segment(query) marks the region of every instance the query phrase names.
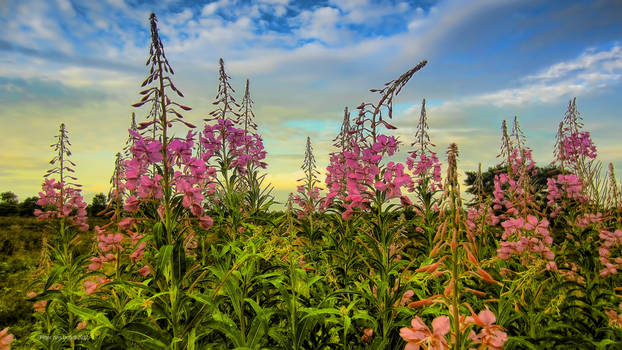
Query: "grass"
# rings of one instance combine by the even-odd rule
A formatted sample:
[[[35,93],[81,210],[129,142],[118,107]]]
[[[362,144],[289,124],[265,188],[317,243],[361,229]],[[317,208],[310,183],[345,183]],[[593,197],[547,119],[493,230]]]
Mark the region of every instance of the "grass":
[[[35,322],[33,304],[28,301],[26,295],[30,290],[29,286],[41,259],[42,241],[46,233],[50,236],[50,229],[46,223],[38,221],[35,217],[0,217],[0,330],[9,326],[9,332],[15,335],[15,340],[11,345],[13,349],[27,349],[25,342],[29,335]],[[93,242],[94,234],[92,230],[82,233],[81,248],[88,250]],[[89,218],[90,227],[107,223],[105,218]]]

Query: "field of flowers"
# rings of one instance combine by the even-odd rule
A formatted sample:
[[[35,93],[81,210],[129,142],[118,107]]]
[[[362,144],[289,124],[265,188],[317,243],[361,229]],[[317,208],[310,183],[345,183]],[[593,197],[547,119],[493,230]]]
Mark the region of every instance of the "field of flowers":
[[[165,55],[154,14],[150,16],[151,38],[146,78],[136,107],[147,109],[145,122],[132,123],[126,145],[117,155],[106,212],[107,222],[94,228],[93,244],[85,249],[83,231],[88,231],[86,212],[71,156],[68,128],[62,123],[53,146],[52,168],[46,173],[35,216],[49,223],[51,239],[43,241],[43,260],[27,293],[37,321],[29,337],[18,341],[27,348],[62,349],[540,349],[622,349],[622,280],[617,270],[622,264],[622,198],[612,165],[604,172],[589,133],[584,130],[575,100],[571,100],[559,128],[551,167],[537,168],[517,120],[502,126],[500,164],[494,169],[470,173],[467,181],[471,199],[465,200],[458,180],[459,147],[451,143],[444,157],[433,153],[424,101],[416,134],[404,144],[391,134],[392,101],[412,77],[428,63],[424,61],[378,90],[378,101],[359,105],[353,117],[347,107],[323,183],[308,138],[302,166],[305,176],[282,212],[270,210],[274,202],[269,184],[265,183],[266,155],[254,118],[248,80],[241,102],[237,103],[221,58],[215,109],[200,127],[186,122],[181,114],[191,108],[177,102],[185,95],[173,84],[173,69]],[[0,349],[8,349],[15,339],[7,327],[0,332]],[[389,160],[401,146],[409,155],[401,162]]]

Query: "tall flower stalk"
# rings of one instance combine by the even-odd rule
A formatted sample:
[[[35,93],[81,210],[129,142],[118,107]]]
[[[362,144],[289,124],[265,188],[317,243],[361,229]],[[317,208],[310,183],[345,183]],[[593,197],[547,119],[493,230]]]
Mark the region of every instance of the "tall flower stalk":
[[[254,120],[255,116],[253,109],[253,102],[250,92],[250,80],[246,79],[243,98],[238,113],[239,117],[236,123],[240,129],[244,129],[244,152],[237,157],[239,157],[238,164],[246,162],[245,167],[241,169],[244,176],[244,187],[246,194],[245,203],[251,216],[256,215],[266,211],[273,204],[272,191],[272,186],[263,184],[266,174],[260,175],[259,170],[267,168],[267,163],[265,162],[266,152],[263,145],[263,141],[257,129],[258,127]]]
[[[307,137],[306,144],[304,161],[301,167],[305,176],[297,181],[301,183],[297,188],[297,193],[293,198],[294,201],[300,208],[298,212],[298,219],[304,221],[303,227],[306,235],[313,243],[317,238],[315,232],[314,217],[320,203],[320,188],[316,185],[320,184],[318,179],[319,173],[314,156],[310,137]]]
[[[124,213],[131,215],[122,219],[118,217],[110,223],[98,229],[99,246],[103,254],[99,261],[93,261],[91,268],[107,276],[101,266],[109,260],[106,252],[112,250],[115,254],[114,261],[119,264],[121,251],[132,252],[125,258],[129,267],[135,268],[134,273],[144,277],[154,270],[153,282],[146,287],[150,302],[160,312],[157,317],[163,322],[155,325],[161,338],[168,339],[172,348],[180,348],[193,342],[188,336],[205,309],[203,304],[195,302],[188,297],[189,291],[201,275],[192,273],[200,268],[192,253],[196,244],[193,232],[199,227],[207,231],[214,222],[205,212],[203,205],[205,195],[209,195],[209,185],[212,181],[213,171],[207,168],[202,160],[192,156],[196,134],[189,130],[185,138],[172,137],[169,130],[175,122],[192,129],[193,125],[184,120],[180,110],[187,111],[191,108],[180,104],[170,97],[169,91],[183,98],[183,93],[174,85],[172,78],[174,72],[166,57],[158,29],[156,16],[151,13],[150,20],[151,36],[150,55],[147,61],[149,72],[142,85],[148,87],[140,92],[142,98],[134,107],[150,103],[151,110],[147,121],[140,123],[138,129],[151,131],[142,134],[130,129],[132,137],[131,158],[122,162],[123,174],[113,177],[123,183],[116,186],[125,190]]]
[[[244,199],[253,212],[266,209],[271,203],[269,190],[265,191],[260,187],[264,176],[259,176],[256,170],[268,166],[263,160],[266,155],[261,137],[254,129],[255,125],[253,120],[252,103],[247,85],[243,106],[237,103],[233,95],[234,91],[229,81],[230,77],[225,70],[224,61],[219,59],[219,85],[216,100],[212,103],[217,106],[210,114],[201,136],[201,144],[204,151],[202,158],[205,163],[214,166],[219,175],[216,179],[217,189],[217,197],[216,209],[219,214],[219,222],[224,223],[226,234],[232,241],[239,232],[245,231],[244,222],[249,215],[245,207]],[[243,124],[244,129],[240,128],[239,124]]]
[[[406,289],[401,285],[398,271],[406,263],[397,257],[398,239],[403,229],[403,220],[397,220],[397,208],[387,204],[392,198],[400,198],[403,205],[406,205],[401,189],[409,186],[412,181],[409,175],[404,172],[405,164],[393,162],[383,163],[383,158],[394,155],[398,148],[399,143],[396,137],[382,134],[382,127],[391,130],[397,129],[387,121],[392,118],[393,100],[414,74],[426,65],[428,61],[423,61],[396,79],[386,83],[384,88],[370,90],[379,93],[380,97],[377,103],[363,103],[357,107],[359,113],[350,129],[352,136],[351,149],[342,153],[343,163],[333,162],[334,167],[328,170],[336,173],[326,178],[333,180],[345,179],[345,196],[342,203],[345,209],[342,213],[342,219],[348,221],[359,212],[370,215],[370,225],[357,239],[365,252],[366,257],[361,259],[369,262],[369,272],[366,276],[368,283],[365,289],[368,293],[367,297],[378,317],[378,336],[376,346],[388,349],[391,345],[391,335],[396,326],[397,308]],[[335,188],[334,184],[327,184],[332,192]],[[343,128],[349,127],[344,123]]]
[[[409,191],[417,194],[417,205],[422,213],[424,226],[430,224],[436,208],[438,208],[438,200],[434,200],[434,195],[442,189],[441,178],[441,164],[437,157],[436,153],[431,150],[435,145],[430,141],[428,119],[426,109],[426,100],[423,98],[420,116],[415,135],[415,141],[410,145],[415,149],[409,153],[406,162],[408,168],[412,173],[413,182]]]
[[[71,159],[70,142],[65,124],[61,124],[55,143],[50,146],[56,154],[50,162],[54,166],[45,173],[45,181],[37,202],[44,210],[34,210],[38,219],[52,221],[57,232],[52,244],[48,246],[52,252],[51,256],[52,270],[45,276],[46,280],[43,284],[43,291],[38,295],[33,292],[30,296],[37,300],[40,311],[44,311],[43,332],[35,334],[35,341],[44,347],[67,346],[73,349],[77,346],[73,335],[76,331],[77,318],[71,307],[78,302],[78,283],[83,278],[81,269],[85,259],[76,252],[75,247],[80,241],[77,231],[88,231],[86,205],[81,194],[80,185],[76,183],[77,179],[74,175],[75,164]],[[59,329],[54,329],[53,323],[61,324],[70,335],[60,340]]]

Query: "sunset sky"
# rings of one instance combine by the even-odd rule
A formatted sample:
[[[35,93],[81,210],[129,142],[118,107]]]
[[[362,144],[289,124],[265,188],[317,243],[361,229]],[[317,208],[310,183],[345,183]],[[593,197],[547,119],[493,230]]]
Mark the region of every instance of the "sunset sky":
[[[461,153],[459,167],[464,171],[494,165],[498,154],[501,122],[517,115],[539,166],[550,163],[557,127],[573,95],[603,163],[614,162],[619,176],[622,172],[622,1],[439,0],[407,1],[338,0],[322,1],[265,0],[261,1],[119,0],[82,1],[60,0],[0,0],[0,192],[13,191],[22,199],[37,194],[53,154],[49,147],[61,122],[67,123],[78,177],[88,200],[97,192],[107,192],[115,153],[124,145],[132,111],[142,120],[149,109],[131,107],[139,98],[140,85],[147,72],[144,64],[148,54],[149,36],[148,13],[156,12],[167,57],[175,70],[174,83],[187,97],[180,101],[193,108],[185,117],[199,126],[211,110],[217,90],[217,61],[222,56],[239,102],[246,77],[250,79],[257,123],[268,152],[268,177],[279,200],[285,199],[300,177],[306,137],[310,135],[321,170],[327,165],[331,142],[338,131],[345,105],[354,108],[362,102],[377,102],[369,88],[378,88],[426,58],[430,63],[413,77],[396,100],[394,122],[403,145],[397,159],[402,158],[412,142],[422,97],[427,99],[431,137],[442,160],[449,142],[457,142]]]

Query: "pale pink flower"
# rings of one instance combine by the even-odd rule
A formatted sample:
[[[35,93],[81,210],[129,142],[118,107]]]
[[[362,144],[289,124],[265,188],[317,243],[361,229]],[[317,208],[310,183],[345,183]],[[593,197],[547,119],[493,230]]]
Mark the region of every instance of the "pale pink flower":
[[[14,335],[8,333],[8,327],[0,331],[0,350],[10,350],[10,344],[12,343],[14,339]]]
[[[143,267],[137,271],[141,276],[146,277],[151,272],[149,266],[145,266]]]
[[[40,313],[44,313],[47,305],[47,300],[41,300],[37,302],[35,302],[33,306],[35,311]]]
[[[370,342],[372,337],[373,337],[373,329],[369,328],[365,328],[367,329],[364,329],[361,339],[364,342]]]
[[[136,219],[127,217],[128,218],[125,218],[119,222],[119,226],[125,230],[129,230],[136,222]]]
[[[441,316],[437,317],[432,321],[433,331],[428,328],[418,315],[411,322],[412,328],[400,328],[400,335],[407,343],[404,350],[418,350],[422,347],[427,350],[442,350],[449,349],[449,345],[445,337],[446,334],[449,333],[450,327],[450,321],[448,316]]]
[[[470,316],[466,318],[466,324],[473,323],[483,328],[479,334],[472,331],[469,336],[473,342],[473,344],[481,344],[491,350],[498,350],[503,349],[503,345],[507,340],[507,334],[502,331],[503,327],[494,324],[496,318],[493,312],[486,307],[486,309],[481,311],[476,315]]]

